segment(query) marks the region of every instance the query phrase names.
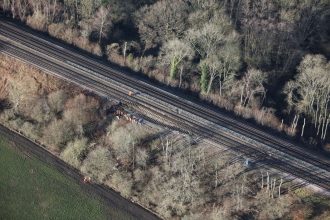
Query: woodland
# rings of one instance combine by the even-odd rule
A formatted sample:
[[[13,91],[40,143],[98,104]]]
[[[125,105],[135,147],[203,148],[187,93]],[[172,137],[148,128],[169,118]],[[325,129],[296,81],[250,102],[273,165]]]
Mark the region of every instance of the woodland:
[[[244,157],[220,146],[215,146],[191,136],[157,126],[143,125],[132,123],[123,117],[119,119],[114,115],[115,103],[52,76],[36,68],[8,56],[0,55],[0,123],[11,129],[19,132],[26,137],[35,142],[76,169],[95,183],[103,184],[117,191],[124,197],[142,205],[165,219],[201,220],[206,219],[214,220],[225,219],[307,219],[322,220],[330,217],[330,201],[328,196],[314,190],[280,172],[263,167],[244,167]],[[45,211],[43,198],[46,194],[37,187],[32,187],[38,198],[36,204],[43,203],[40,211],[36,209],[37,214]],[[52,191],[54,195],[60,192],[67,192],[68,184],[64,180],[65,188],[54,180]],[[69,216],[77,212],[78,208],[67,205],[65,209],[58,208],[56,212]],[[35,175],[25,182],[44,183],[44,175]],[[30,207],[30,198],[17,203]],[[5,199],[2,203],[13,210],[10,202]],[[14,190],[20,199],[24,194]],[[27,164],[25,160],[19,160],[23,166]],[[28,174],[33,174],[29,167]],[[0,211],[0,219],[4,215]],[[7,182],[13,187],[13,182]],[[31,212],[27,209],[20,211]],[[59,204],[65,200],[58,200]],[[52,209],[57,207],[47,207]]]
[[[23,22],[35,29],[46,32],[50,35],[117,64],[131,69],[167,85],[189,91],[203,99],[239,116],[276,130],[319,150],[329,150],[330,94],[330,0],[204,0],[30,0],[0,0],[0,6],[3,14]]]

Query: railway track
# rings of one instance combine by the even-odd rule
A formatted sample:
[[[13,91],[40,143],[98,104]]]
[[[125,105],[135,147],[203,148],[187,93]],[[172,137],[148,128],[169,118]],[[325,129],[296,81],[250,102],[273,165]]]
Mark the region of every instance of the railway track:
[[[151,87],[145,83],[137,81],[131,77],[121,73],[109,67],[105,68],[102,64],[93,62],[87,57],[80,55],[69,50],[65,50],[62,46],[51,45],[47,44],[47,41],[41,41],[33,35],[29,33],[29,38],[24,37],[25,32],[18,29],[13,28],[11,23],[3,23],[7,29],[0,30],[0,34],[16,40],[20,40],[20,42],[41,52],[50,53],[65,62],[68,62],[68,57],[64,55],[63,50],[75,58],[76,62],[86,70],[92,69],[96,70],[99,74],[111,79],[118,81],[123,84],[128,84],[135,89],[147,93],[157,94],[157,98],[161,98],[161,100],[167,102],[172,105],[194,114],[198,113],[198,116],[211,121],[236,132],[244,136],[250,137],[256,141],[265,142],[270,146],[286,153],[290,153],[293,152],[295,157],[307,158],[305,156],[313,157],[313,155],[305,153],[304,149],[300,149],[300,147],[284,141],[255,128],[233,119],[229,117],[225,117],[207,108],[204,108],[191,102],[186,103],[171,94],[160,92],[158,89]],[[312,163],[330,168],[330,162],[320,160],[320,158],[314,157]],[[47,50],[41,48],[40,45],[44,46]],[[105,73],[109,73],[109,71],[113,74],[103,74]],[[19,34],[12,34],[11,31]],[[290,149],[290,151],[286,150]]]
[[[250,155],[251,158],[257,161],[262,156],[265,162],[267,160],[272,167],[302,179],[309,183],[315,184],[327,190],[330,190],[329,176],[330,163],[326,160],[305,152],[300,148],[285,140],[277,140],[275,137],[255,128],[234,119],[227,117],[190,101],[183,100],[176,96],[151,85],[132,76],[124,74],[89,57],[65,49],[65,45],[59,45],[43,40],[24,30],[21,30],[10,22],[0,21],[0,36],[15,41],[0,42],[3,52],[32,63],[53,74],[94,91],[104,96],[111,96],[129,102],[135,102],[152,112],[161,116],[163,119],[172,123],[177,126],[171,127],[184,132],[190,132],[209,139],[216,143],[236,151]],[[147,95],[138,95],[134,97],[126,96],[128,89],[133,89]],[[173,109],[182,109],[185,114],[179,114]],[[323,174],[314,175],[316,171]],[[254,143],[264,146],[255,146]],[[224,128],[220,130],[219,125]],[[194,116],[189,118],[189,114]]]

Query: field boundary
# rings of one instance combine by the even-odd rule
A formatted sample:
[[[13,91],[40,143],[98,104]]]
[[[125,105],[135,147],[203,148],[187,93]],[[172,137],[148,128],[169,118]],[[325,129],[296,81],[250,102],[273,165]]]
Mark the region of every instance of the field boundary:
[[[100,197],[106,205],[110,205],[123,211],[128,213],[136,219],[144,219],[157,220],[162,219],[159,215],[137,203],[123,197],[120,193],[109,187],[102,184],[93,183],[87,184],[83,184],[83,176],[78,169],[75,168],[66,163],[48,150],[43,147],[42,143],[27,137],[19,131],[17,131],[4,125],[0,122],[0,135],[4,137],[4,139],[10,142],[15,143],[18,149],[24,152],[29,153],[39,160],[48,165],[52,166],[63,174],[74,180],[82,189],[88,193],[91,193]]]

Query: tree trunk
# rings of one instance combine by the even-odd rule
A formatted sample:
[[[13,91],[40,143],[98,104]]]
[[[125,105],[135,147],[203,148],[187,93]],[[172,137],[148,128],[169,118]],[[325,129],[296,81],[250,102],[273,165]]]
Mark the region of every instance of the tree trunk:
[[[173,57],[172,61],[171,59],[170,68],[170,78],[171,80],[176,78],[177,71],[178,67],[179,61],[177,57]]]
[[[325,130],[326,118],[322,118],[322,122],[321,135],[321,139],[323,139],[324,132]]]
[[[99,38],[99,45],[101,42],[103,30],[103,20],[100,25]]]
[[[54,0],[53,9],[53,13],[52,20],[54,20],[56,14],[57,0]]]
[[[216,168],[215,173],[215,189],[217,187],[218,183],[218,169],[217,171],[218,167],[218,165],[216,162],[216,165],[215,170]]]
[[[220,78],[219,83],[219,96],[222,97],[222,84],[223,84]]]
[[[240,97],[240,105],[243,106],[243,99],[244,87],[242,87]]]
[[[267,173],[267,188],[266,192],[268,192],[270,187],[269,188],[270,179],[268,171]]]
[[[272,198],[274,198],[274,194],[276,185],[276,179],[274,179],[272,191],[272,195],[271,193]]]
[[[323,140],[325,140],[328,128],[329,122],[330,122],[330,118],[328,118],[326,124],[324,133]]]
[[[204,65],[202,65],[201,68],[201,73],[200,84],[202,92],[203,93],[207,92],[208,82],[207,83],[208,79],[207,80],[208,76],[208,71],[206,66]]]
[[[133,141],[133,159],[132,157],[133,161],[133,171],[135,168],[135,144]]]
[[[209,81],[207,90],[207,94],[209,94],[212,87],[213,82],[214,78],[214,75],[212,74]]]
[[[180,75],[179,84],[179,88],[181,88],[182,84],[182,78],[183,70],[183,66],[181,66],[180,71]]]
[[[126,53],[127,47],[127,43],[125,40],[123,52],[124,58],[124,65],[126,65]]]
[[[301,134],[301,137],[303,137],[305,127],[306,121],[304,117],[304,121]]]
[[[283,181],[283,179],[281,178],[279,186],[278,197],[280,197],[281,193],[281,188]]]

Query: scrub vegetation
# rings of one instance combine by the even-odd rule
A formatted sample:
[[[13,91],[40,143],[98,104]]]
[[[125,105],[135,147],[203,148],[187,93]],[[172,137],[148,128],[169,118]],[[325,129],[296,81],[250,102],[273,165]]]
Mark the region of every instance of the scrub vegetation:
[[[244,166],[244,158],[220,147],[216,147],[202,141],[197,141],[192,137],[160,128],[132,123],[123,118],[117,119],[112,112],[115,106],[108,101],[44,73],[39,70],[7,56],[1,55],[0,60],[0,104],[0,123],[21,132],[26,136],[41,143],[48,150],[91,178],[93,182],[101,183],[114,189],[126,197],[156,212],[166,219],[304,219],[324,219],[330,216],[329,198],[312,191],[287,178],[283,179],[280,174],[258,167],[251,168]],[[34,176],[29,181],[36,183],[51,181],[52,186],[61,190],[68,188],[55,181],[45,179],[44,174],[37,172],[33,174],[24,174]],[[3,159],[4,167],[11,168],[15,165],[5,161],[7,156]],[[0,208],[5,205],[1,201],[11,201],[15,197],[10,194],[10,198],[0,201]],[[3,156],[1,145],[0,152],[0,164]],[[88,205],[83,198],[79,202],[84,203],[84,207]],[[0,172],[0,179],[7,172]],[[66,206],[67,213],[73,207]],[[17,159],[19,163],[27,163],[20,159]],[[29,213],[29,207],[22,208]],[[27,189],[22,195],[32,191]],[[49,186],[48,182],[42,186]],[[93,215],[92,211],[87,215]]]
[[[154,79],[168,85],[190,91],[208,101],[240,116],[293,137],[315,148],[329,150],[329,124],[330,120],[329,103],[330,79],[329,75],[330,39],[329,12],[330,2],[326,0],[263,0],[259,1],[247,0],[96,0],[50,0],[46,1],[14,0],[3,0],[0,4],[4,14],[20,20],[35,29],[47,32],[53,36],[120,65],[145,74]],[[51,130],[60,127],[63,121],[51,125]]]

